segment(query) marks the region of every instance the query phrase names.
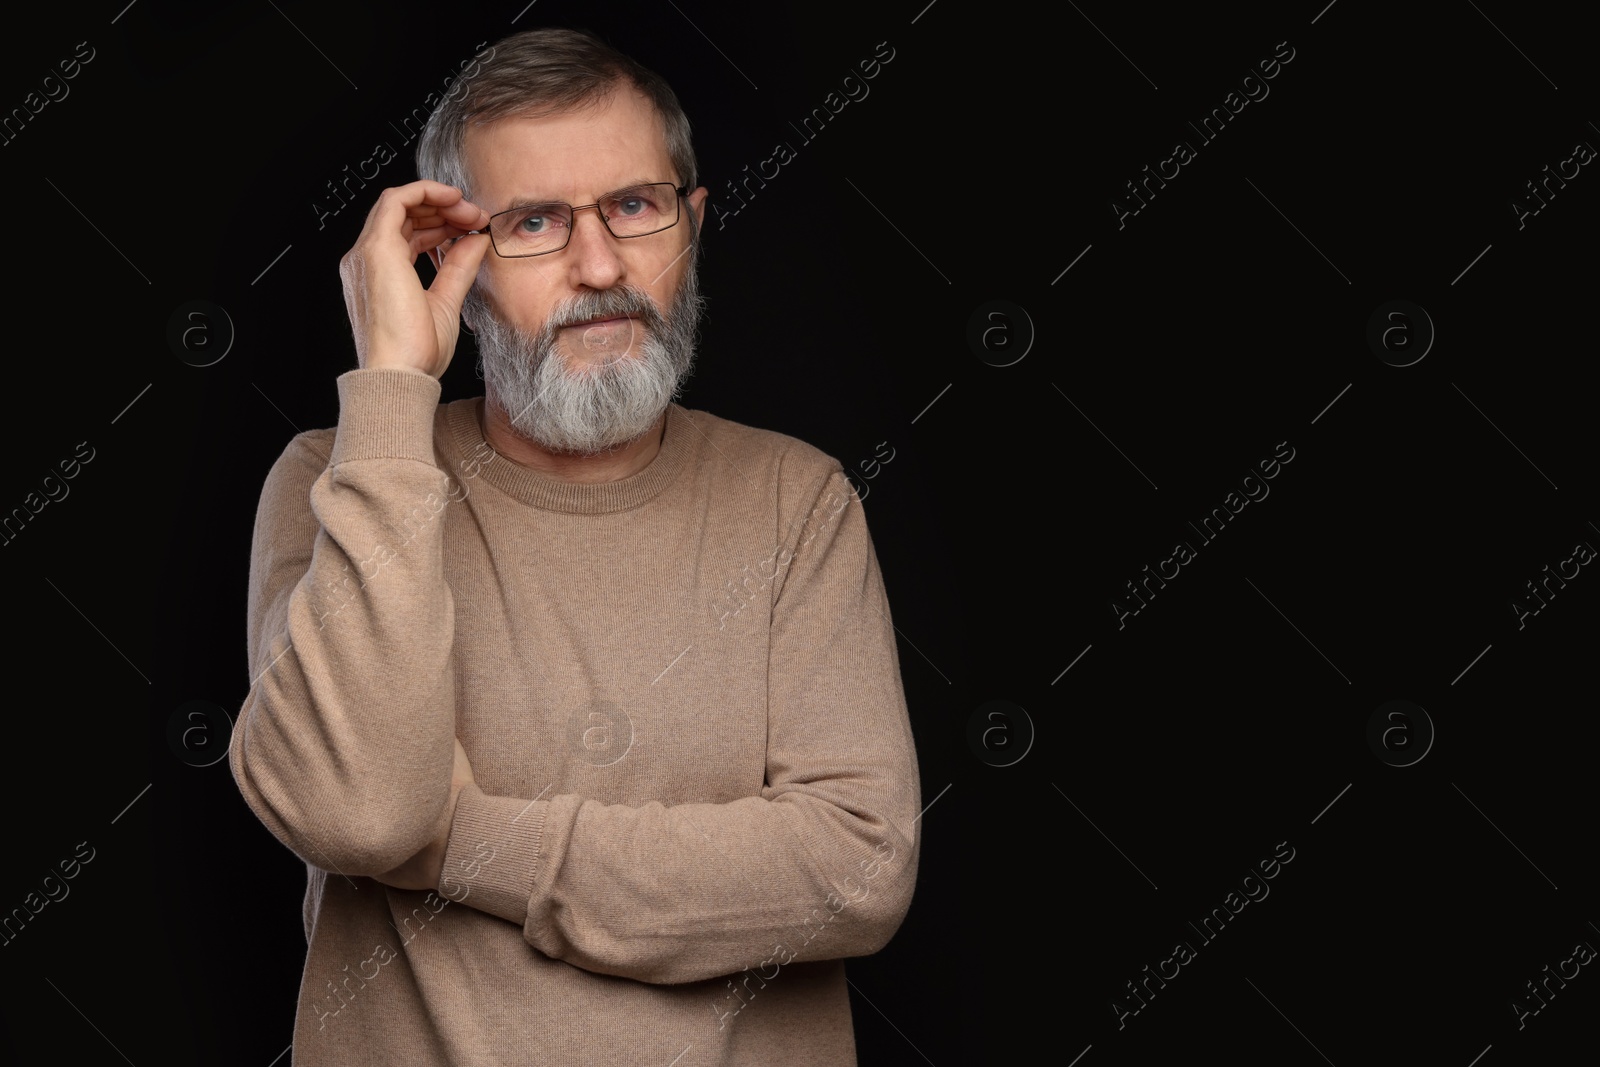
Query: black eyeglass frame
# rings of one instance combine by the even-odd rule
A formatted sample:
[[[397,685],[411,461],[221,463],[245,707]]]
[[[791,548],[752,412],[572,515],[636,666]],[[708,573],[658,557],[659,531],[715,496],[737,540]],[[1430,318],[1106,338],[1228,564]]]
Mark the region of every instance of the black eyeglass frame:
[[[511,208],[491,215],[488,227],[470,233],[488,233],[494,253],[501,258],[531,258],[561,251],[570,243],[577,212],[593,208],[609,234],[619,240],[650,236],[674,227],[681,221],[683,212],[681,202],[690,191],[688,186],[675,186],[670,182],[656,182],[630,187],[620,192],[636,189],[664,186],[674,189],[677,199],[674,204],[677,208],[673,221],[658,229],[638,234],[618,235],[611,229],[607,216],[598,210],[600,203],[578,206],[574,206],[561,201],[552,201],[545,204],[534,204]],[[554,207],[559,206],[569,208],[568,218],[573,221],[569,226],[566,239],[560,247],[539,252],[510,255],[500,252],[494,237],[494,220],[504,215],[526,212],[535,207]]]

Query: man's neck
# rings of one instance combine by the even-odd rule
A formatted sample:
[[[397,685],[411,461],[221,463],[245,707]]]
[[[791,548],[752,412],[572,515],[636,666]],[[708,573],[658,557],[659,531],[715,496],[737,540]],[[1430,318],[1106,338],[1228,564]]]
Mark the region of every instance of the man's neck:
[[[609,452],[591,456],[584,456],[552,452],[515,432],[505,411],[485,400],[480,407],[480,426],[486,441],[497,454],[517,464],[549,477],[577,484],[597,484],[621,480],[631,476],[648,466],[658,453],[664,440],[667,415],[665,410],[650,430],[632,441]]]

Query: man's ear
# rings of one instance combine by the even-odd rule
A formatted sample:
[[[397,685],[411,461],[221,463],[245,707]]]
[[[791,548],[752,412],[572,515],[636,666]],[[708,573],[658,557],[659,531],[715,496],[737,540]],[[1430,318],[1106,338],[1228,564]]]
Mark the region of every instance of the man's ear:
[[[473,321],[473,302],[471,298],[473,293],[480,283],[476,280],[463,302],[459,315],[463,328],[470,334],[476,335],[475,325]],[[491,314],[493,312],[485,312]]]
[[[428,250],[428,255],[436,271],[438,271],[442,265],[443,260],[449,248],[454,242],[454,237],[446,240],[439,245],[432,249]]]
[[[697,227],[703,230],[705,206],[708,196],[708,188],[701,186],[691,192],[687,198],[691,209],[695,214]]]

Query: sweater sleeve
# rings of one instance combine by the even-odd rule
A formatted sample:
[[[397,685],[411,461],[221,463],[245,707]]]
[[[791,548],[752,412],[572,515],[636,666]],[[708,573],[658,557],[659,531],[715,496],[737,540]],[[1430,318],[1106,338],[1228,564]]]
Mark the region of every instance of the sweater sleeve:
[[[433,458],[433,423],[440,393],[438,380],[401,371],[355,370],[339,376],[340,417],[329,455],[326,433],[297,435],[272,468],[264,484],[253,533],[248,604],[248,644],[251,684],[230,742],[230,768],[247,804],[275,837],[311,865],[348,876],[379,874],[397,867],[435,837],[448,802],[455,733],[452,652],[455,608],[444,576],[442,531],[447,479]]]
[[[588,970],[653,983],[682,983],[805,960],[861,956],[883,948],[910,906],[917,862],[920,785],[887,597],[859,499],[837,465],[816,496],[817,504],[776,562],[786,570],[772,606],[768,676],[766,783],[759,794],[726,803],[610,805],[572,795],[527,799],[486,795],[473,784],[458,797],[439,892],[520,926],[525,942],[546,955]]]

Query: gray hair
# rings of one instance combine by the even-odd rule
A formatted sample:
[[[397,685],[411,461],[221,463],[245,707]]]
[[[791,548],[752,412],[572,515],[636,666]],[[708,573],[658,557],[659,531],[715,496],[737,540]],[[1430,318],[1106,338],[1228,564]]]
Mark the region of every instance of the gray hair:
[[[572,29],[550,28],[520,32],[502,40],[477,59],[452,82],[443,101],[430,115],[416,147],[418,177],[453,185],[471,200],[470,180],[465,163],[464,143],[467,127],[513,116],[544,116],[596,104],[622,83],[629,84],[648,99],[661,118],[669,152],[681,183],[691,189],[697,187],[697,167],[690,136],[690,124],[670,86],[660,76],[589,33]]]

